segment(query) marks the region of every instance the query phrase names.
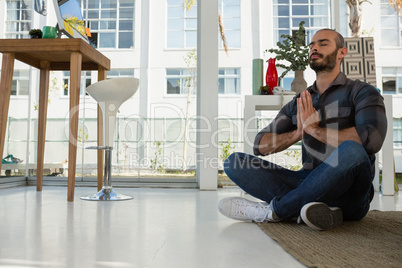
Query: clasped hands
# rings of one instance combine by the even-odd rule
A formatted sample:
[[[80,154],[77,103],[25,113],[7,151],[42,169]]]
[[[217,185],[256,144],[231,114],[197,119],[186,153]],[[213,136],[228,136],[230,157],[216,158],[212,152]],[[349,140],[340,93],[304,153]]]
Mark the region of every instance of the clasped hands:
[[[302,137],[307,134],[312,135],[314,131],[319,128],[319,120],[320,122],[319,114],[313,106],[311,94],[306,90],[301,93],[300,98],[297,98],[297,131],[301,138]]]

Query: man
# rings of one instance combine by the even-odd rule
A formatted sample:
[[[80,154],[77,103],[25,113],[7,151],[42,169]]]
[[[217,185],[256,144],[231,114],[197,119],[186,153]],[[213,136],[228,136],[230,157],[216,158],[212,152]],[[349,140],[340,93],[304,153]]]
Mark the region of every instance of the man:
[[[310,227],[316,230],[326,230],[339,225],[345,220],[360,220],[367,214],[373,193],[372,181],[374,176],[374,167],[375,153],[380,150],[386,134],[386,119],[383,99],[376,88],[364,82],[350,80],[339,70],[341,62],[347,53],[343,37],[336,31],[329,29],[322,29],[315,34],[310,42],[309,65],[316,73],[316,81],[309,87],[282,108],[276,118],[255,137],[254,148],[254,155],[269,155],[286,149],[296,142],[302,140],[302,156],[303,168],[298,171],[289,170],[254,156],[241,153],[234,153],[224,163],[225,172],[239,187],[249,194],[266,202],[254,202],[238,197],[225,198],[218,203],[219,211],[225,216],[239,220],[265,222],[275,222],[291,219],[298,216]]]

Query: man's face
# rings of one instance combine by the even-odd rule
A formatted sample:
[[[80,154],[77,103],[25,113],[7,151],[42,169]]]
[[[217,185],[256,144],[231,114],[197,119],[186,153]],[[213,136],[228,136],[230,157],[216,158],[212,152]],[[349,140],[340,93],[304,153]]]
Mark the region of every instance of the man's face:
[[[337,63],[338,55],[338,49],[335,40],[336,34],[330,31],[320,31],[314,35],[310,44],[309,61],[310,66],[316,73],[325,72],[331,72],[335,67]]]

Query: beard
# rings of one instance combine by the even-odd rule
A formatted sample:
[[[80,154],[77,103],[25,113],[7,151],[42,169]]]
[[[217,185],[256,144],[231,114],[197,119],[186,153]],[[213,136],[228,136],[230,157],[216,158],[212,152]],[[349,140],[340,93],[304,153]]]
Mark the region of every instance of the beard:
[[[316,72],[317,73],[325,72],[329,72],[333,70],[334,69],[336,65],[336,61],[338,49],[334,49],[336,50],[332,53],[324,57],[323,56],[322,54],[314,53],[310,56],[310,68]],[[318,55],[323,59],[321,63],[317,62],[317,60],[311,60],[311,56],[313,55]]]

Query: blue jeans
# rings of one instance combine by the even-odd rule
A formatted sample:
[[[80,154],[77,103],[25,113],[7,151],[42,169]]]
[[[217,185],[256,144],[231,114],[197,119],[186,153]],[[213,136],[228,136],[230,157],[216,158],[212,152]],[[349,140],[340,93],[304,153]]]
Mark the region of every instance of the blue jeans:
[[[340,207],[344,215],[344,220],[360,220],[368,213],[370,201],[369,194],[373,179],[370,161],[364,147],[355,141],[346,141],[336,148],[322,164],[312,170],[306,170],[292,171],[255,156],[242,153],[234,153],[228,157],[224,164],[224,169],[229,178],[247,193],[269,203],[277,216],[282,219],[290,219],[298,216],[302,207],[309,202],[323,202],[332,207]]]

